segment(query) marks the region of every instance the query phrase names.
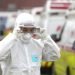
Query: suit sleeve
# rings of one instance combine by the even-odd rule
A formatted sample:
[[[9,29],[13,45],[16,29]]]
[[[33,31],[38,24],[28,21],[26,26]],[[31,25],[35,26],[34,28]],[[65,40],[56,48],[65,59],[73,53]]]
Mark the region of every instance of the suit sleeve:
[[[0,42],[0,61],[1,61],[7,57],[8,55],[9,53],[10,55],[10,50],[14,43],[16,37],[11,33],[10,33],[1,41]]]
[[[42,54],[43,52],[43,57],[42,55],[43,59],[43,60],[48,61],[55,61],[60,58],[60,49],[56,43],[54,42],[50,36],[47,36],[44,41],[44,46]]]

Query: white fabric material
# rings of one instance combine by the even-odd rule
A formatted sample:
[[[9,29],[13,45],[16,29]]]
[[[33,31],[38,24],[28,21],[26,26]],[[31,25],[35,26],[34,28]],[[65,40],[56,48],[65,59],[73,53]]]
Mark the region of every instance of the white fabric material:
[[[0,60],[4,59],[8,54],[10,52],[8,50],[12,47],[14,40],[15,42],[16,36],[14,34],[13,36],[11,32],[7,37],[6,35],[6,39],[5,37],[1,42],[0,40],[0,58],[1,56]],[[12,43],[12,41],[13,41],[13,42]]]
[[[29,43],[29,42],[31,39],[32,35],[29,33],[20,33],[17,35],[18,39],[19,39],[23,42],[25,43]]]
[[[58,57],[60,57],[60,50],[56,43],[52,40],[52,38],[50,37],[50,35],[47,34],[47,31],[46,28],[41,28],[41,31],[40,31],[40,39],[41,39],[41,41],[44,43],[44,48],[43,48],[43,60],[48,61],[50,60],[50,61],[55,61],[57,59],[56,54],[58,54]],[[53,51],[55,51],[55,48],[57,50],[56,53],[53,53]],[[51,50],[51,51],[50,50]],[[57,53],[58,52],[58,53]],[[52,53],[53,53],[53,54]]]
[[[10,51],[10,49],[13,45],[15,40],[16,40],[16,36],[14,35],[11,34],[13,33],[9,33],[7,37],[6,35],[6,39],[5,37],[1,42],[0,40],[0,60],[2,71],[2,75],[4,75],[5,71],[5,67],[6,68],[8,63],[10,59],[9,57],[8,57],[10,53],[9,49]]]
[[[30,24],[34,25],[35,24],[34,17],[30,14],[26,13],[22,13],[19,15],[18,16],[16,19],[16,25],[19,25],[25,23],[26,24]]]
[[[4,45],[6,46],[3,45],[3,48],[1,44],[5,42],[2,41],[0,44],[0,61],[4,61],[4,59],[6,63],[5,63],[6,65],[4,69],[3,70],[3,75],[33,75],[37,74],[35,75],[40,75],[40,69],[42,58],[43,56],[43,60],[49,61],[53,61],[57,60],[60,56],[60,50],[57,45],[53,42],[51,38],[50,39],[49,38],[47,42],[46,40],[43,44],[39,38],[39,40],[33,39],[31,39],[29,44],[23,43],[21,40],[17,39],[11,40],[10,45],[12,45],[9,49],[8,46],[9,48],[9,44]],[[9,36],[8,41],[10,38]],[[7,40],[6,38],[5,43]],[[8,58],[8,59],[5,58],[9,57]],[[12,44],[13,42],[13,45]]]

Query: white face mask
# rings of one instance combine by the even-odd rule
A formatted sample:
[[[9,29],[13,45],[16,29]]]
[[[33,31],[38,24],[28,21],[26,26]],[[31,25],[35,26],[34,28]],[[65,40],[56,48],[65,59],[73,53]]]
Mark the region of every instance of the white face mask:
[[[32,35],[29,33],[19,33],[19,38],[22,42],[27,43],[29,43],[31,39]]]
[[[23,39],[28,40],[32,39],[31,38],[31,34],[29,33],[25,33],[23,37]]]

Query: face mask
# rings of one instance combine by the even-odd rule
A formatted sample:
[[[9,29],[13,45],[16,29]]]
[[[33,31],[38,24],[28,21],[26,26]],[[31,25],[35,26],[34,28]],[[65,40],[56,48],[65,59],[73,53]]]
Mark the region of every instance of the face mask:
[[[30,33],[20,33],[19,35],[19,39],[23,42],[25,43],[29,43],[32,36]]]
[[[23,37],[23,39],[28,40],[32,39],[31,38],[31,34],[29,33],[25,33]]]

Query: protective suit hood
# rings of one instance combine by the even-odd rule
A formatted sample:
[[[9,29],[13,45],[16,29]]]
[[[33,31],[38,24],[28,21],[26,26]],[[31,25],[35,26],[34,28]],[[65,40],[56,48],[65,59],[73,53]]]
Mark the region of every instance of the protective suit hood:
[[[28,13],[21,13],[21,14],[17,16],[15,23],[15,29],[16,29],[20,26],[22,25],[20,24],[30,24],[30,26],[28,25],[29,26],[24,25],[24,27],[34,27],[38,28],[39,27],[35,24],[35,20],[33,16],[34,15],[32,15]]]
[[[26,41],[27,43],[27,39],[29,41],[31,37],[31,34],[27,33],[19,33],[16,31],[20,31],[20,26],[24,27],[28,27],[26,28],[30,27],[28,28],[36,27],[34,18],[31,14],[27,13],[21,13],[21,14],[17,16],[15,24],[15,27],[13,33],[17,34],[18,38],[19,38],[23,41]]]

